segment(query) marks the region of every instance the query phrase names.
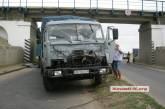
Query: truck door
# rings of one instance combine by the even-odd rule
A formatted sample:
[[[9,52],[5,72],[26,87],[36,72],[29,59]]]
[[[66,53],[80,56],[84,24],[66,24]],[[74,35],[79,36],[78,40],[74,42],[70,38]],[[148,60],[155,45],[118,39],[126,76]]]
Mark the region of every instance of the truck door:
[[[108,27],[107,30],[105,44],[105,51],[106,57],[108,64],[111,64],[113,60],[113,56],[115,48],[115,40],[118,39],[118,29],[112,28],[113,27]],[[113,38],[109,37],[112,36],[113,36]]]
[[[115,43],[111,40],[105,42],[106,46],[105,52],[106,56],[106,57],[108,64],[111,64],[113,60],[113,56],[115,45]]]

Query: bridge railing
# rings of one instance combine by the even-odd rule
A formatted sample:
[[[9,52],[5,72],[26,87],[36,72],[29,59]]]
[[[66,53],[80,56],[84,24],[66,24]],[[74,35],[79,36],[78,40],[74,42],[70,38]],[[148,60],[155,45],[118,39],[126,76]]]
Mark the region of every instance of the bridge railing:
[[[159,12],[157,11],[164,12],[165,10],[165,1],[161,1],[155,0],[156,1],[148,0],[0,0],[0,7],[9,7],[7,8],[14,7],[22,7],[29,8],[33,7],[50,8],[48,7],[55,8],[70,8],[77,9],[81,8],[88,9],[99,9],[116,10],[125,10],[127,9],[141,11],[143,12],[144,11]]]

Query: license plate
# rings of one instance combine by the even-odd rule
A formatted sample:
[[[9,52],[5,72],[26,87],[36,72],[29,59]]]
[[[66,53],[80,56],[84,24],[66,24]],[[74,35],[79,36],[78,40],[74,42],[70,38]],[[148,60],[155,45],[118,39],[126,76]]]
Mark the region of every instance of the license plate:
[[[85,74],[89,73],[89,70],[76,70],[75,69],[74,74]]]

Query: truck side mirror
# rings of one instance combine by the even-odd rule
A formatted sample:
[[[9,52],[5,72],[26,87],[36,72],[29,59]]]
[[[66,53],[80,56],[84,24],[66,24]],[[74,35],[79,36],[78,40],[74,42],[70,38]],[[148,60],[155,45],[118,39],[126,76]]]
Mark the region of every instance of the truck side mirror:
[[[119,39],[118,38],[118,29],[114,28],[113,30],[112,28],[113,40]]]
[[[107,34],[106,39],[109,40],[110,40],[110,35],[113,35],[113,40],[119,39],[118,38],[118,29],[116,28],[114,28],[110,26],[108,27],[107,28]],[[113,32],[110,32],[111,31]]]

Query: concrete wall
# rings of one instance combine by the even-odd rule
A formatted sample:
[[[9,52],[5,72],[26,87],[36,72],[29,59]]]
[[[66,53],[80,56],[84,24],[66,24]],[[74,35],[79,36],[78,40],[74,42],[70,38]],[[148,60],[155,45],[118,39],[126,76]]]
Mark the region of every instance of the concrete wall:
[[[152,30],[152,40],[154,43],[154,49],[156,49],[156,47],[163,46],[165,46],[165,25],[153,25],[151,26]]]
[[[9,65],[21,63],[23,62],[23,49],[20,47],[14,47],[0,46],[0,66],[4,66]]]
[[[25,38],[28,39],[30,38],[30,32],[31,22],[19,21],[11,21],[1,20],[0,23],[0,27],[4,29],[6,32],[8,39],[8,43],[11,45],[15,46],[19,46],[24,47],[24,40]],[[4,38],[4,35],[3,36]]]
[[[27,39],[32,39],[30,40],[31,42],[31,60],[34,61],[35,59],[35,54],[36,38],[36,34],[37,26],[34,22],[30,21],[32,22],[18,21],[11,21],[1,20],[0,23],[0,38],[3,39],[9,39],[7,40],[6,40],[10,45],[15,46],[19,46],[24,47],[24,40]],[[1,47],[2,45],[6,45],[5,43],[1,43],[5,41],[4,40],[0,40]],[[21,58],[22,60],[22,57]]]
[[[155,64],[159,66],[164,66],[165,68],[165,46],[163,47],[156,47],[155,54]]]

